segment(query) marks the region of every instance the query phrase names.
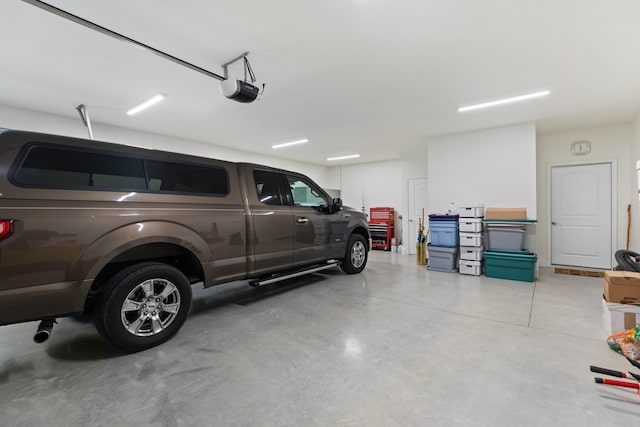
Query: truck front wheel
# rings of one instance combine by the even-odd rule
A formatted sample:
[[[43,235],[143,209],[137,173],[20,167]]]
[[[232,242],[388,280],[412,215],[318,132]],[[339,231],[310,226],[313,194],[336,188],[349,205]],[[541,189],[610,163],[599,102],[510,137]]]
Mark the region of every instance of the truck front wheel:
[[[192,298],[191,287],[187,279],[181,271],[172,266],[161,263],[149,262],[129,266],[113,276],[106,284],[99,296],[94,314],[94,322],[99,333],[116,346],[131,352],[141,351],[163,343],[177,333],[184,323],[189,312]]]
[[[366,266],[368,255],[367,246],[364,237],[358,234],[352,234],[347,245],[345,256],[341,264],[341,268],[345,273],[352,274],[360,273]]]

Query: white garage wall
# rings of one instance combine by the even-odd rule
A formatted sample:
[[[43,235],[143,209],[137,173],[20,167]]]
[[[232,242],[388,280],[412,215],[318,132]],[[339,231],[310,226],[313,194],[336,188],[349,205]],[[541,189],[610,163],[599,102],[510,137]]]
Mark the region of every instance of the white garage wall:
[[[392,207],[396,210],[396,214],[401,214],[403,201],[402,192],[402,169],[400,160],[386,161],[343,166],[331,168],[332,173],[337,174],[341,188],[341,196],[344,205],[349,206],[359,211],[364,207],[365,214],[369,214],[371,207]],[[396,236],[401,236],[402,231],[400,222],[396,215],[395,222]]]
[[[428,143],[429,200],[429,213],[445,212],[452,202],[458,205],[478,202],[491,207],[526,207],[528,216],[534,219],[536,215],[536,154],[535,125],[530,123],[513,126],[496,128],[475,132],[451,135],[430,139]]]
[[[397,211],[402,203],[402,197],[400,185],[402,172],[400,161],[387,161],[343,166],[331,169],[340,173],[341,191],[341,196],[344,204],[359,210],[364,206],[367,215],[371,207],[394,207]]]
[[[363,190],[365,211],[368,215],[370,207],[393,207],[396,213],[395,224],[395,235],[399,242],[412,242],[408,235],[408,189],[407,184],[409,178],[425,178],[427,174],[427,155],[426,148],[422,147],[410,152],[402,153],[400,160],[331,167],[330,174],[335,186],[342,189],[341,196],[345,205],[350,206],[361,211],[363,206]]]
[[[549,177],[551,165],[591,163],[601,161],[613,161],[618,177],[614,176],[614,202],[618,215],[613,219],[616,226],[614,233],[614,248],[623,248],[626,244],[627,216],[627,204],[632,204],[632,243],[630,247],[640,251],[639,242],[640,224],[640,210],[636,190],[635,160],[640,150],[640,140],[637,140],[636,156],[632,155],[632,124],[622,124],[573,130],[564,132],[538,135],[537,139],[538,175],[538,257],[540,265],[550,266],[550,221],[549,214],[550,188]],[[570,145],[577,140],[587,140],[591,142],[591,152],[587,155],[575,156],[570,153]]]
[[[430,139],[428,143],[428,209],[429,213],[445,213],[452,203],[458,206],[481,203],[486,207],[526,207],[529,219],[535,219],[537,210],[536,197],[536,147],[535,126],[532,122],[518,125],[490,129],[468,133],[449,135]],[[538,248],[535,236],[537,227],[530,225],[525,238],[525,247],[535,252]]]
[[[535,128],[532,123],[511,126],[432,138],[411,152],[402,153],[399,160],[337,167],[331,169],[331,175],[341,174],[340,183],[344,203],[360,210],[362,206],[362,197],[364,189],[364,203],[367,214],[371,206],[393,206],[402,219],[396,218],[396,236],[402,236],[402,241],[412,243],[413,239],[408,233],[408,180],[414,178],[428,178],[428,213],[445,212],[452,201],[457,204],[478,202],[489,206],[526,207],[530,218],[536,217],[536,171]],[[527,236],[527,247],[536,251],[535,226]]]
[[[232,149],[196,141],[175,138],[106,125],[92,121],[93,134],[96,140],[119,143],[128,145],[182,153],[230,161],[256,163],[289,170],[305,174],[325,188],[334,188],[335,180],[331,179],[328,167],[321,166]],[[79,116],[75,119],[43,113],[0,106],[0,127],[35,131],[84,138],[88,138],[88,133],[81,121]]]

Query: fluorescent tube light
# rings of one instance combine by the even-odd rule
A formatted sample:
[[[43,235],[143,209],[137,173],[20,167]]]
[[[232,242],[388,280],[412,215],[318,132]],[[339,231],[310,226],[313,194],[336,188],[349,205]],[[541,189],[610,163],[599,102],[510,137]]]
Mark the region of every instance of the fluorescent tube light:
[[[127,111],[128,116],[129,115],[133,115],[163,100],[166,96],[162,94],[157,94],[148,100],[135,107],[134,107]]]
[[[327,158],[327,161],[332,161],[348,159],[357,158],[361,156],[359,154],[355,154],[353,155],[349,155],[337,157]]]
[[[307,143],[309,140],[305,138],[305,139],[298,140],[286,143],[278,144],[272,146],[272,149],[277,149],[289,146],[296,145],[300,144]]]
[[[458,108],[458,112],[463,112],[478,109],[500,105],[515,102],[526,100],[539,97],[546,96],[550,94],[549,89],[544,91],[538,92],[528,94],[499,100],[478,104]]]

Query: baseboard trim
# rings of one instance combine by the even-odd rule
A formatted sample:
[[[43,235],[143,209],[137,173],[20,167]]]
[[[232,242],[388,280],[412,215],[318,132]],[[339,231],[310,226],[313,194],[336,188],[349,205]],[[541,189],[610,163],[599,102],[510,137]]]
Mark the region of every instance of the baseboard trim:
[[[559,268],[554,268],[554,273],[559,274],[573,275],[587,277],[603,277],[605,271],[592,270],[588,270],[568,268]]]

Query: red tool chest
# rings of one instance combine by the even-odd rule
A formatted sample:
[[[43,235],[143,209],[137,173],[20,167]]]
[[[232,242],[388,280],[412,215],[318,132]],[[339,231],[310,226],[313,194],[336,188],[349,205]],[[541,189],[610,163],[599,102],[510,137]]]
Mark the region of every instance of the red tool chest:
[[[372,240],[372,249],[380,249],[389,250],[391,246],[391,241],[394,237],[394,208],[388,207],[372,207],[370,210],[370,216],[368,225]]]

